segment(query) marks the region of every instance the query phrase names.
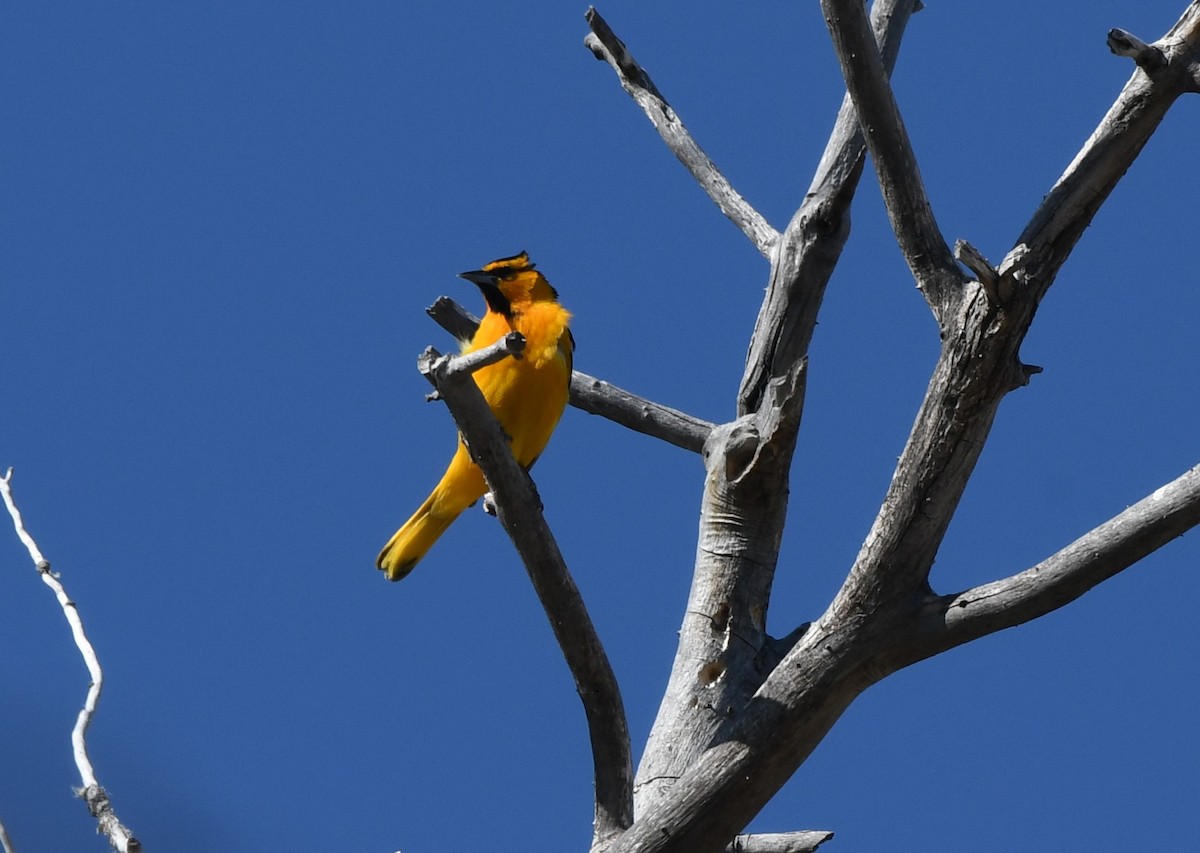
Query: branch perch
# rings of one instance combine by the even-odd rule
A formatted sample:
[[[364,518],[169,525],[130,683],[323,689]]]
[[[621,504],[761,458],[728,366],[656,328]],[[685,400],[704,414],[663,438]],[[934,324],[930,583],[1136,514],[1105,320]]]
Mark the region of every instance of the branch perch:
[[[514,459],[508,442],[471,375],[472,370],[523,350],[524,339],[515,332],[495,343],[464,357],[441,356],[430,347],[417,361],[420,371],[430,377],[456,422],[474,460],[481,467],[495,500],[498,517],[521,557],[575,681],[587,718],[594,761],[595,789],[594,846],[623,831],[632,821],[632,763],[627,723],[617,681],[583,601],[543,515],[541,503],[527,473]]]
[[[700,453],[716,426],[706,421],[635,395],[608,382],[578,371],[574,371],[571,384],[571,405],[591,414],[601,416],[637,432],[657,438],[689,451]]]
[[[780,234],[735,189],[696,142],[646,72],[634,59],[624,44],[613,32],[607,23],[593,7],[589,7],[585,16],[591,32],[585,39],[585,44],[599,60],[607,62],[616,73],[623,89],[638,103],[671,151],[689,171],[726,217],[739,227],[761,253],[768,258]]]
[[[571,405],[588,413],[604,417],[626,427],[698,454],[715,427],[712,423],[635,395],[608,382],[575,370],[571,382]],[[480,321],[452,299],[444,296],[437,299],[426,311],[437,323],[461,341],[471,340]]]
[[[74,757],[83,785],[76,793],[86,802],[90,812],[98,821],[98,831],[107,837],[113,849],[121,853],[138,853],[142,848],[141,844],[116,816],[107,793],[98,782],[87,750],[86,735],[96,711],[103,688],[103,675],[96,652],[85,632],[76,604],[67,594],[59,576],[51,570],[50,564],[31,535],[27,531],[11,490],[13,469],[9,468],[0,482],[0,490],[18,536],[27,549],[43,581],[54,593],[72,630],[73,637],[88,670],[91,681],[85,701],[72,732],[72,742]]]

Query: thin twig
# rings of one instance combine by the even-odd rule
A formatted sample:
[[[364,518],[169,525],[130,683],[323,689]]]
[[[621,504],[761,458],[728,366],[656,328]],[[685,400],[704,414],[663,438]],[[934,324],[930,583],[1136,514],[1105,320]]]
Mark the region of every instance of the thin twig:
[[[607,23],[593,7],[589,7],[585,16],[591,32],[585,39],[585,44],[597,58],[608,63],[616,73],[623,88],[640,106],[670,149],[727,217],[737,225],[763,255],[770,258],[772,249],[780,234],[741,196],[696,142],[644,69],[636,62],[624,44],[613,32]]]
[[[626,427],[690,451],[700,453],[715,424],[638,396],[605,381],[576,370],[572,374],[570,403],[580,410],[606,418]],[[441,296],[427,310],[428,315],[460,341],[471,340],[480,321],[450,297]]]
[[[617,681],[583,601],[542,512],[541,502],[528,475],[514,459],[508,442],[470,373],[470,364],[465,357],[439,356],[428,349],[418,362],[423,372],[427,372],[450,410],[475,461],[482,470],[493,495],[500,520],[521,557],[575,681],[586,714],[594,760],[595,786],[594,841],[600,843],[620,833],[632,823],[632,763],[627,723]],[[511,344],[505,339],[475,352],[485,359],[505,356]]]
[[[98,782],[87,751],[86,734],[94,716],[102,693],[103,675],[97,655],[85,632],[76,604],[67,594],[58,574],[52,572],[50,564],[25,526],[11,491],[13,469],[9,468],[0,482],[0,489],[19,538],[25,545],[42,579],[53,591],[71,628],[74,639],[88,669],[91,681],[85,701],[72,732],[73,753],[83,786],[77,793],[87,804],[93,816],[97,818],[100,832],[107,836],[112,847],[120,853],[136,853],[142,849],[140,843],[116,817],[107,794]]]
[[[15,847],[8,833],[6,828],[2,822],[0,822],[0,849],[5,853],[15,853]]]
[[[965,281],[938,226],[922,181],[915,156],[896,103],[862,0],[822,0],[822,6],[849,92],[854,102],[876,170],[894,232],[918,285],[942,325],[951,312],[960,287]]]

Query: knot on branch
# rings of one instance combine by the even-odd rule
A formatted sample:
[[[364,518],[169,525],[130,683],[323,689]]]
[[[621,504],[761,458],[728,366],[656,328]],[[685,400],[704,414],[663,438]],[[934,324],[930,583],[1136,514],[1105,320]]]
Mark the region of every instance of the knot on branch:
[[[788,372],[769,380],[759,409],[715,429],[704,446],[705,465],[711,470],[715,464],[722,464],[726,480],[733,486],[741,486],[766,463],[774,469],[789,467],[803,405],[807,358],[803,358],[792,365]]]
[[[819,203],[814,206],[809,214],[800,218],[799,226],[809,233],[823,238],[840,237],[845,238],[849,233],[849,217],[846,209],[827,203]]]
[[[1023,288],[1036,278],[1040,267],[1039,256],[1025,243],[1019,243],[1009,252],[996,270],[999,277],[997,291],[1006,302],[1010,300],[1018,289]]]
[[[731,483],[739,482],[750,467],[759,449],[760,437],[753,416],[746,416],[713,433],[715,441],[706,442],[705,456],[707,461],[715,452],[714,444],[720,444],[720,456],[723,462],[725,477]]]
[[[98,821],[98,831],[109,839],[113,848],[121,853],[139,853],[142,849],[141,843],[117,818],[106,790],[98,784],[91,784],[75,792],[79,797],[84,800],[90,812]]]

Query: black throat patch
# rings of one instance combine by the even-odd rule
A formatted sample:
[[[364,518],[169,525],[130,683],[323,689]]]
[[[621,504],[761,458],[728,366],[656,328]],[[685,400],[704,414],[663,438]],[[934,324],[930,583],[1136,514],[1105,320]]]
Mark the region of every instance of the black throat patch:
[[[513,315],[511,302],[504,294],[495,280],[491,281],[476,282],[482,293],[490,309],[510,320]]]

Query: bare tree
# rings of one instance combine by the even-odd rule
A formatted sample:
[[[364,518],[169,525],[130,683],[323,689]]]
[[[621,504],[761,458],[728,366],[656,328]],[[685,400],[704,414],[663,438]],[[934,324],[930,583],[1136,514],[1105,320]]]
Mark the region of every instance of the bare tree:
[[[418,363],[447,404],[490,484],[494,508],[522,558],[576,682],[588,721],[596,774],[593,853],[683,852],[797,853],[814,849],[833,835],[828,830],[738,835],[796,771],[859,693],[908,665],[1059,608],[1200,523],[1200,466],[1192,469],[1040,562],[1008,577],[962,591],[940,594],[930,586],[929,572],[1004,398],[1039,370],[1019,359],[1034,313],[1082,233],[1180,94],[1200,91],[1200,0],[1190,3],[1173,29],[1153,44],[1113,29],[1108,47],[1135,62],[1133,75],[1095,131],[1036,210],[1011,250],[995,267],[966,241],[949,246],[937,224],[888,81],[905,27],[921,0],[876,0],[869,20],[861,0],[821,0],[848,91],[809,190],[785,228],[778,230],[744,200],[695,142],[661,92],[601,17],[589,9],[588,49],[607,64],[701,186],[771,264],[766,293],[749,345],[734,420],[718,425],[657,404],[576,371],[571,388],[573,405],[702,456],[706,471],[694,575],[667,688],[636,774],[619,686],[526,473],[517,464],[470,375],[482,365],[521,354],[524,343],[518,334],[458,359],[427,351]],[[841,587],[819,617],[781,637],[767,635],[766,619],[788,506],[788,479],[804,405],[808,349],[827,284],[849,234],[848,211],[869,153],[899,245],[937,324],[942,347],[910,435],[873,524]],[[87,756],[85,736],[100,694],[103,676],[74,606],[24,526],[10,492],[11,470],[0,486],[17,531],[44,581],[55,591],[88,666],[92,682],[73,737],[84,797],[115,850],[140,850],[140,844],[116,818]],[[460,338],[478,321],[446,299],[429,312]],[[13,845],[0,824],[0,847]]]
[[[632,775],[628,734],[615,679],[524,472],[517,466],[468,374],[475,365],[427,354],[421,365],[444,397],[491,484],[498,513],[522,555],[571,668],[588,717],[595,761],[596,815],[593,851],[811,851],[831,832],[737,835],[801,765],[854,699],[870,685],[918,661],[1061,607],[1200,522],[1200,467],[1192,469],[1036,565],[1009,577],[956,593],[938,593],[929,584],[929,571],[1004,398],[1040,369],[1020,362],[1019,351],[1038,305],[1084,230],[1180,94],[1200,90],[1200,2],[1191,2],[1168,34],[1150,45],[1119,29],[1109,32],[1109,48],[1135,61],[1134,73],[1090,138],[1033,214],[1014,246],[996,267],[963,240],[951,249],[937,224],[888,81],[903,31],[920,0],[876,0],[869,21],[861,0],[821,0],[848,91],[811,186],[786,228],[778,232],[736,192],[689,134],[662,94],[599,15],[589,9],[587,46],[607,64],[698,182],[771,263],[767,289],[750,344],[733,421],[715,426],[576,373],[572,385],[572,404],[703,455],[706,471],[695,571],[670,680],[636,775]],[[869,152],[899,245],[938,325],[942,351],[879,512],[841,588],[819,618],[778,639],[766,634],[766,617],[788,503],[788,476],[803,410],[808,348],[826,286],[848,236],[848,209]],[[473,321],[455,306],[441,301],[430,313],[461,336]],[[519,350],[521,341],[506,341],[474,358],[494,360]]]

